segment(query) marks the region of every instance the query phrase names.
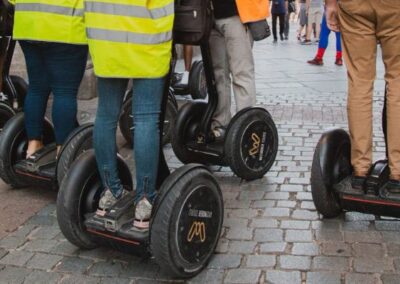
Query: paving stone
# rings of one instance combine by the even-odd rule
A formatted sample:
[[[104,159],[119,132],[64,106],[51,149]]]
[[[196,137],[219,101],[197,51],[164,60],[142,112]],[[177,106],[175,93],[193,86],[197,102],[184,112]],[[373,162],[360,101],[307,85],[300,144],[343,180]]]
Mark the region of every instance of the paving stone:
[[[48,272],[35,270],[30,273],[30,274],[26,276],[25,281],[24,283],[28,283],[26,284],[33,283],[39,283],[54,284],[58,282],[62,277],[62,275],[52,272]]]
[[[280,228],[285,229],[309,229],[310,225],[310,221],[304,221],[286,220],[282,220],[281,223]]]
[[[264,197],[264,199],[279,200],[288,200],[289,198],[289,193],[287,192],[267,192]]]
[[[101,284],[108,284],[112,283],[125,284],[133,284],[137,282],[133,282],[135,281],[127,278],[113,277],[110,278],[106,277],[102,277],[100,281]]]
[[[399,221],[395,221],[391,220],[392,221],[386,221],[378,220],[376,221],[375,222],[375,228],[380,231],[400,231],[400,223]]]
[[[277,228],[278,226],[278,221],[274,219],[264,218],[254,218],[251,220],[250,227],[259,228]]]
[[[400,234],[397,232],[392,232],[384,231],[382,232],[383,240],[386,242],[395,243],[400,244]]]
[[[8,252],[7,250],[3,249],[0,248],[0,259],[4,257]]]
[[[307,278],[306,283],[309,284],[319,284],[323,283],[330,284],[340,284],[341,282],[341,275],[340,273],[330,272],[307,272]]]
[[[109,277],[118,276],[122,271],[122,264],[118,262],[115,262],[111,261],[109,262],[98,262],[93,264],[89,270],[88,274],[92,276],[104,276]]]
[[[57,236],[61,232],[58,226],[42,226],[30,234],[30,237],[34,239],[52,239]]]
[[[9,265],[22,266],[26,264],[26,263],[34,254],[30,252],[20,251],[13,251],[11,252],[10,252],[0,260],[0,264]]]
[[[214,255],[211,260],[208,266],[208,268],[220,269],[231,268],[238,268],[241,262],[242,256],[237,254],[220,254],[218,255]]]
[[[275,242],[284,240],[283,239],[283,230],[277,229],[256,229],[255,231],[255,235],[254,240],[261,242],[266,242],[270,241]]]
[[[348,221],[371,221],[375,220],[375,216],[371,214],[367,214],[358,212],[346,212],[345,215],[345,220]]]
[[[282,184],[280,190],[283,192],[302,192],[303,190],[303,185],[289,184],[284,184],[283,186]]]
[[[253,218],[257,216],[258,214],[258,210],[252,209],[229,209],[225,211],[230,214],[228,215],[231,217],[248,218]]]
[[[344,231],[368,231],[371,223],[370,221],[353,221],[351,222],[344,222],[342,227]]]
[[[293,272],[284,271],[274,270],[272,271],[267,271],[266,276],[267,283],[286,284],[290,284],[301,283],[301,276],[300,272],[296,271],[291,271]]]
[[[81,274],[87,271],[87,269],[91,266],[93,262],[91,260],[74,257],[64,257],[58,265],[57,264],[56,270],[60,272],[75,273]]]
[[[316,238],[318,241],[327,242],[327,241],[331,242],[336,241],[334,242],[339,242],[343,241],[343,236],[342,232],[334,230],[315,230]]]
[[[302,209],[316,210],[314,203],[315,202],[309,201],[302,201],[300,207]]]
[[[249,269],[236,269],[234,270],[229,270],[226,277],[225,278],[225,282],[228,283],[257,283],[259,279],[261,274],[261,270]]]
[[[109,248],[105,247],[99,247],[94,249],[88,250],[80,250],[79,255],[79,257],[92,259],[97,260],[107,260],[109,257],[113,252],[113,250]]]
[[[390,243],[386,244],[387,248],[387,252],[389,256],[395,256],[395,257],[400,255],[400,244],[397,244]]]
[[[348,271],[349,269],[349,261],[346,257],[326,256],[315,256],[313,260],[313,268],[316,270],[320,270],[339,271]]]
[[[260,248],[260,252],[263,253],[280,252],[284,252],[287,245],[287,243],[283,242],[271,242],[269,243],[265,243],[261,244]]]
[[[360,243],[356,243],[352,245],[352,247],[354,251],[354,256],[359,257],[378,257],[380,258],[384,256],[384,252],[383,248],[380,244]]]
[[[313,256],[318,255],[319,251],[319,246],[315,243],[294,243],[292,249],[292,254],[294,255],[298,255]]]
[[[57,220],[55,216],[36,215],[35,215],[29,219],[27,223],[27,224],[34,225],[55,226],[57,225]]]
[[[381,279],[384,284],[397,284],[399,283],[399,279],[400,275],[398,274],[382,274]],[[368,282],[362,281],[363,284],[369,284],[369,282]],[[377,283],[375,282],[374,282],[373,283]],[[350,281],[349,283],[351,283]],[[371,283],[373,282],[370,282]]]
[[[22,249],[35,252],[49,252],[56,246],[58,242],[54,240],[35,239],[35,240],[28,241],[22,248]]]
[[[386,270],[390,270],[391,268],[385,260],[386,259],[379,258],[370,257],[366,258],[354,258],[353,262],[354,270],[357,272],[361,272],[372,273],[376,272],[377,273],[381,273]]]
[[[289,217],[290,215],[290,209],[288,208],[266,208],[266,210],[264,212],[263,216],[268,217]]]
[[[280,267],[284,269],[308,270],[311,268],[311,258],[306,256],[299,256],[285,255],[281,255],[279,258]]]
[[[23,283],[26,276],[30,273],[31,273],[31,270],[25,268],[19,267],[14,267],[8,266],[10,267],[6,267],[2,270],[0,270],[0,279],[1,283],[9,283],[16,284]]]
[[[345,283],[348,284],[358,283],[367,284],[374,284],[379,283],[378,279],[373,275],[369,274],[351,273],[347,273],[345,276]],[[388,283],[384,281],[385,284]],[[399,282],[394,282],[397,283]]]
[[[217,246],[215,250],[216,253],[227,253],[229,249],[229,240],[221,238],[220,238],[218,242]],[[130,258],[133,256],[131,255],[127,256]]]
[[[37,253],[30,259],[26,265],[29,268],[45,270],[50,270],[63,258],[62,256],[46,254],[42,253]]]
[[[101,280],[100,278],[91,277],[83,275],[65,275],[59,283],[60,284],[99,284]]]
[[[24,224],[24,225],[19,227],[16,231],[12,232],[9,236],[16,237],[22,237],[24,238],[30,234],[37,226],[35,225]]]
[[[210,269],[205,269],[199,274],[191,279],[188,280],[188,283],[193,284],[202,284],[207,283],[213,284],[222,283],[224,276],[224,270]]]
[[[251,240],[253,237],[253,229],[251,228],[240,228],[232,227],[228,232],[226,235],[226,238],[230,240]]]
[[[313,240],[312,232],[309,230],[286,230],[285,241],[290,242],[309,242]]]
[[[229,245],[229,252],[232,253],[246,254],[250,254],[254,253],[255,250],[257,245],[257,242],[251,241],[231,241]]]
[[[313,221],[312,224],[312,228],[316,230],[323,231],[337,231],[341,230],[341,224],[338,220],[332,219],[334,220],[325,220],[325,219],[322,221]]]
[[[334,256],[351,256],[352,252],[351,247],[349,244],[342,242],[329,242],[327,243],[323,243],[322,246],[322,253],[323,255]]]
[[[258,200],[253,202],[251,207],[256,209],[261,208],[270,208],[275,207],[275,205],[276,201],[272,200]]]
[[[294,210],[292,214],[292,218],[296,219],[307,220],[316,220],[319,218],[317,213],[313,211],[298,209],[296,210]]]
[[[25,243],[26,241],[25,237],[6,237],[0,240],[0,248],[9,249],[16,249]]]
[[[161,277],[166,278],[164,273],[160,271],[160,267],[155,263],[153,259],[144,259],[137,262],[131,263],[126,264],[128,265],[123,266],[122,271],[119,277],[128,278],[136,278],[134,279],[143,278],[152,279],[163,280]]]
[[[68,256],[75,256],[78,254],[79,250],[79,249],[68,241],[62,241],[58,243],[57,244],[57,245],[52,248],[50,252],[50,253]]]
[[[255,268],[260,267],[258,268],[274,267],[276,264],[276,257],[272,255],[249,255],[247,256],[246,267],[253,268]]]
[[[295,208],[297,203],[295,202],[297,201],[291,201],[279,200],[277,203],[277,207],[284,207],[291,208]]]
[[[373,243],[381,243],[382,241],[382,236],[380,232],[373,231],[363,232],[362,233],[350,231],[346,231],[345,233],[344,231],[344,238],[345,242],[350,242],[350,243],[354,242],[354,243],[358,242]]]

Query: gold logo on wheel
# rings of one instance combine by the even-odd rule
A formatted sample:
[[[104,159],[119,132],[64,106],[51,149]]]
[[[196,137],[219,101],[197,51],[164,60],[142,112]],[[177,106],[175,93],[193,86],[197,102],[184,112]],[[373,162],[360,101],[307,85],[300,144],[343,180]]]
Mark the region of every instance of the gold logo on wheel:
[[[199,238],[201,242],[204,242],[206,239],[206,233],[205,224],[206,223],[202,222],[195,221],[193,222],[188,234],[187,239],[188,242],[192,242],[195,236]]]
[[[260,148],[260,144],[261,140],[259,136],[255,133],[252,133],[251,138],[253,142],[252,148],[249,150],[249,154],[252,155],[256,155],[258,152]]]

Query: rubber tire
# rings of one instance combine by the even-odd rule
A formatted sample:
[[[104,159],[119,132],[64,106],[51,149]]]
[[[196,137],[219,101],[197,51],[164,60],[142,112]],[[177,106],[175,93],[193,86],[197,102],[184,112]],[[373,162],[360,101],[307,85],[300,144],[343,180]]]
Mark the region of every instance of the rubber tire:
[[[7,104],[3,102],[0,102],[0,133],[9,119],[15,115],[15,111]]]
[[[28,83],[21,77],[13,75],[10,76],[10,77],[13,84],[17,92],[17,98],[19,106],[19,109],[22,110],[23,108],[25,99],[28,92]]]
[[[219,237],[221,234],[224,212],[223,197],[219,186],[216,180],[211,173],[202,166],[190,164],[180,168],[170,175],[165,181],[160,191],[161,200],[158,200],[157,208],[151,224],[150,245],[153,256],[163,270],[175,277],[183,278],[187,278],[195,276],[206,266],[217,246]],[[186,261],[181,257],[175,242],[177,220],[173,219],[181,208],[186,197],[185,193],[189,193],[192,188],[200,184],[209,184],[216,195],[220,210],[220,217],[218,222],[216,238],[213,243],[212,248],[202,262],[195,267],[188,265]],[[190,266],[190,272],[184,270]]]
[[[332,188],[328,188],[322,174],[322,165],[320,164],[321,156],[321,139],[318,144],[314,153],[312,165],[311,170],[311,191],[314,204],[318,212],[325,218],[334,218],[341,214],[342,208],[339,203],[338,196],[334,192]]]
[[[79,127],[71,133],[69,138],[67,139],[67,143],[63,145],[63,149],[60,151],[60,155],[58,159],[56,172],[58,184],[60,185],[67,172],[71,166],[74,161],[82,154],[88,150],[93,148],[93,124],[85,125]]]
[[[131,112],[132,98],[130,95],[123,104],[122,111],[119,121],[119,126],[122,134],[125,139],[129,145],[133,148],[133,134],[131,128],[133,125],[133,119],[131,116]],[[176,117],[178,113],[178,109],[173,99],[171,99],[169,94],[167,102],[163,131],[162,144],[165,145],[171,142],[171,138]],[[169,121],[169,128],[165,131],[165,121]]]
[[[16,162],[26,157],[11,157],[16,154],[15,152],[17,147],[22,144],[15,145],[17,139],[23,139],[24,135],[26,137],[24,117],[24,113],[18,113],[8,121],[4,127],[1,133],[0,138],[0,178],[2,178],[5,183],[9,184],[13,188],[20,188],[25,187],[29,185],[21,180],[14,171],[13,166]],[[55,141],[55,138],[52,124],[46,119],[44,121],[44,133],[43,138],[44,146]]]
[[[272,166],[276,158],[278,150],[278,145],[279,141],[277,128],[270,114],[265,110],[261,110],[257,108],[253,108],[243,113],[232,122],[227,132],[227,135],[225,141],[225,158],[232,171],[239,177],[246,180],[252,180],[262,178],[269,170]],[[248,125],[258,120],[265,121],[269,129],[272,133],[272,151],[266,164],[260,170],[251,170],[243,161],[241,155],[242,151],[241,146],[242,135],[246,129]]]
[[[204,163],[207,161],[201,161],[201,156],[192,151],[189,151],[186,146],[188,141],[194,141],[195,138],[193,137],[195,130],[200,122],[201,118],[205,112],[207,104],[203,102],[189,102],[182,107],[178,113],[175,124],[174,130],[171,141],[172,147],[175,154],[178,159],[184,164],[192,163],[196,162],[200,163]]]
[[[189,76],[189,91],[191,95],[192,99],[202,99],[202,100],[206,99],[208,94],[207,91],[207,85],[205,77],[205,73],[202,59],[198,61],[195,61],[192,65]]]
[[[87,183],[92,179],[95,185],[99,184],[99,190],[102,188],[99,174],[97,169],[97,165],[94,150],[89,150],[81,155],[71,166],[60,186],[57,198],[57,219],[61,231],[68,241],[80,248],[87,249],[92,249],[98,247],[98,244],[84,228],[84,215],[95,211],[95,208],[89,208],[90,212],[82,212],[85,208],[82,209],[82,202],[84,197],[82,191]],[[128,190],[132,190],[128,186],[132,186],[132,180],[128,167],[120,156],[118,156],[118,167],[121,180]]]

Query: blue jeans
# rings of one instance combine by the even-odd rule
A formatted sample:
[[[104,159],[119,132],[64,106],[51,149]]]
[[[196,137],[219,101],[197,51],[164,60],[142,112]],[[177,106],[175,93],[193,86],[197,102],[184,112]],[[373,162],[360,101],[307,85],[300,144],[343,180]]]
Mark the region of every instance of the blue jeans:
[[[42,140],[43,121],[47,105],[48,97],[52,91],[54,98],[52,112],[52,119],[55,129],[56,143],[59,145],[63,144],[68,135],[77,125],[77,102],[76,97],[85,69],[88,52],[88,47],[85,45],[77,45],[58,43],[19,41],[25,57],[29,81],[29,90],[24,102],[25,124],[27,135],[29,140]]]
[[[152,202],[156,194],[156,184],[158,168],[160,141],[159,130],[159,119],[164,88],[165,78],[157,79],[133,79],[134,93],[132,102],[132,106],[134,121],[134,152],[136,172],[136,191],[135,200],[136,202],[145,197]],[[97,163],[98,167],[104,187],[110,189],[114,196],[118,198],[122,193],[123,188],[118,175],[116,155],[117,155],[116,136],[117,126],[128,81],[128,79],[98,78],[98,92],[99,98],[94,131],[94,145]]]

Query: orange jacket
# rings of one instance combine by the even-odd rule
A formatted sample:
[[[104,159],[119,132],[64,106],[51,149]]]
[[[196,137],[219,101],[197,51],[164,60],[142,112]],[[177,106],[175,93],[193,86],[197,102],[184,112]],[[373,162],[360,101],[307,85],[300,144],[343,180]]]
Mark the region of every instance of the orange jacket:
[[[242,23],[254,22],[257,21],[265,19],[269,16],[270,12],[269,5],[269,0],[236,0],[236,2],[240,18]]]

